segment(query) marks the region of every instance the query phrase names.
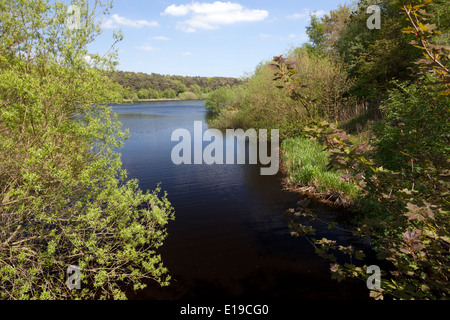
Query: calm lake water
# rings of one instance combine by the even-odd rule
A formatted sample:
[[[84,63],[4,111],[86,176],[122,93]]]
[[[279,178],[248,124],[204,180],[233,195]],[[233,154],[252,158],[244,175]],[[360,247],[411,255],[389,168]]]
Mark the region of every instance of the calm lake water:
[[[153,190],[159,182],[175,209],[176,219],[168,225],[169,235],[160,251],[164,263],[172,277],[171,286],[162,289],[150,282],[148,288],[129,297],[133,299],[166,300],[185,300],[251,299],[255,301],[286,300],[308,300],[367,299],[368,291],[363,282],[344,282],[339,284],[330,278],[329,263],[318,257],[305,239],[292,237],[289,228],[290,215],[286,212],[288,208],[295,207],[300,195],[282,190],[281,183],[282,175],[261,176],[259,165],[174,165],[171,160],[171,150],[178,142],[171,142],[172,131],[181,128],[188,129],[193,135],[194,121],[203,121],[206,130],[208,113],[202,101],[176,101],[172,102],[150,102],[127,105],[118,105],[113,107],[124,127],[130,130],[130,137],[121,151],[124,168],[129,171],[129,177],[138,179],[143,190]],[[318,204],[312,204],[324,215],[333,214],[329,209]],[[332,237],[345,240],[345,236],[335,231]],[[322,236],[331,236],[325,227]]]

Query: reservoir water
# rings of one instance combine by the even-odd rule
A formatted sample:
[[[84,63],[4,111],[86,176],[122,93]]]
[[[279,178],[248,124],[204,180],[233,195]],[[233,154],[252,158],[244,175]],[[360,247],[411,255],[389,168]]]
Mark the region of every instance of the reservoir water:
[[[129,173],[129,177],[138,179],[142,190],[153,190],[160,183],[163,191],[167,191],[168,197],[174,208],[176,219],[168,225],[168,236],[159,252],[172,278],[170,287],[160,288],[157,284],[149,282],[148,288],[130,295],[129,299],[156,300],[186,300],[251,299],[255,301],[286,300],[318,300],[367,299],[369,293],[363,282],[345,281],[341,283],[331,279],[328,262],[317,256],[310,244],[304,239],[291,236],[289,208],[295,207],[299,198],[298,194],[282,190],[282,173],[274,176],[261,176],[259,165],[176,165],[172,163],[171,156],[172,148],[178,143],[171,141],[172,131],[182,128],[193,131],[194,121],[203,121],[206,130],[208,113],[202,101],[173,101],[169,102],[150,102],[113,106],[114,112],[118,114],[124,128],[129,128],[130,136],[121,150],[123,165]],[[319,204],[311,204],[325,216],[333,215],[332,209]],[[345,235],[323,228],[323,235],[346,240]]]

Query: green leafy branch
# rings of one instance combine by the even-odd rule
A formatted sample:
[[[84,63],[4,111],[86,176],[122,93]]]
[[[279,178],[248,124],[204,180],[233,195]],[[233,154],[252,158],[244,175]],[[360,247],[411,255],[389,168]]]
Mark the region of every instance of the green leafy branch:
[[[413,0],[408,3],[402,2],[402,10],[412,25],[403,29],[403,32],[407,34],[412,34],[415,36],[416,40],[411,41],[411,44],[422,50],[425,57],[425,59],[419,59],[416,63],[419,67],[425,70],[425,76],[429,71],[437,74],[441,82],[445,87],[441,94],[444,95],[450,95],[450,69],[449,65],[450,53],[450,46],[438,45],[432,43],[434,37],[441,33],[436,28],[435,24],[426,23],[430,18],[434,17],[434,14],[427,11],[426,9],[430,10],[433,5],[433,0]]]
[[[362,218],[356,223],[354,235],[360,237],[370,237],[380,260],[385,260],[391,263],[393,270],[384,274],[387,278],[382,281],[382,289],[372,291],[370,296],[379,299],[386,295],[399,299],[448,299],[450,295],[448,284],[450,277],[450,235],[449,206],[450,202],[448,180],[448,160],[438,162],[436,152],[419,155],[403,150],[394,150],[410,160],[410,168],[401,163],[400,170],[388,170],[374,160],[360,153],[356,145],[341,138],[342,132],[327,123],[319,123],[313,121],[312,125],[305,129],[308,135],[322,141],[333,155],[333,165],[347,172],[347,180],[355,184],[361,189],[363,197],[376,203],[377,209],[368,211],[364,202],[360,204],[363,214]],[[432,0],[418,1],[411,1],[401,7],[413,26],[404,29],[404,33],[412,33],[418,39],[411,43],[422,49],[426,58],[415,62],[420,67],[414,70],[420,76],[435,73],[441,81],[433,83],[443,100],[449,93],[448,47],[431,44],[434,37],[438,32],[433,25],[422,23],[433,14],[426,12],[432,5]],[[339,280],[349,277],[364,279],[362,269],[351,262],[342,266],[336,262],[336,257],[328,252],[336,249],[344,253],[356,255],[356,251],[338,245],[335,241],[326,239],[316,240],[312,238],[315,234],[314,228],[300,224],[293,235],[305,236],[321,256],[331,261],[331,270],[333,277]],[[283,80],[283,85],[278,87],[287,89],[295,99],[301,102],[310,116],[309,101],[299,93],[303,85],[294,79],[295,71],[292,67],[292,62],[285,61],[282,57],[275,57],[273,69],[278,71],[275,81]],[[448,105],[436,103],[435,95],[422,95],[425,89],[422,85],[415,93],[430,110],[426,117],[434,117],[446,121],[445,116]],[[403,147],[427,144],[416,133],[419,126],[424,124],[419,121],[410,121],[408,131],[400,130],[404,143]],[[389,127],[395,124],[385,120],[385,125]],[[407,101],[399,100],[402,108]],[[445,109],[433,111],[443,105]],[[443,123],[437,131],[446,127]],[[412,115],[406,113],[403,117]]]
[[[302,95],[299,89],[307,88],[307,85],[299,81],[294,77],[297,73],[293,66],[296,62],[292,59],[288,60],[281,56],[276,56],[271,64],[268,66],[275,71],[275,76],[274,81],[283,80],[282,85],[275,86],[280,89],[286,89],[290,94],[291,98],[301,103],[307,113],[308,117],[312,120],[314,119],[310,110],[310,104],[314,102],[314,100],[311,100],[306,97]]]

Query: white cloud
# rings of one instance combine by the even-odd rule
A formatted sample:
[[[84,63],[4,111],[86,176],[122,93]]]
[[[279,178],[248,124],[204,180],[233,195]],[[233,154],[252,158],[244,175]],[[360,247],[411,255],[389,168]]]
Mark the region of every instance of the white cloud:
[[[263,34],[263,33],[259,35],[260,39],[264,39],[263,40],[271,38],[271,35],[267,34]]]
[[[135,28],[150,27],[157,27],[159,26],[158,22],[154,21],[140,20],[131,20],[121,16],[117,14],[113,14],[111,17],[102,24],[102,28],[107,29],[112,29],[116,28],[120,26]]]
[[[305,13],[299,14],[301,13],[296,13],[292,15],[290,15],[286,18],[293,19],[301,19],[308,16],[309,15]]]
[[[216,1],[212,3],[204,3],[194,2],[184,5],[172,5],[166,8],[164,12],[160,15],[168,15],[176,17],[187,17],[187,19],[178,23],[177,28],[185,32],[194,32],[199,29],[212,30],[217,29],[221,26],[225,25],[229,25],[241,22],[255,22],[265,20],[269,15],[267,10],[248,9],[237,3]]]
[[[139,46],[135,48],[137,49],[145,51],[153,51],[157,50],[157,49],[149,45],[142,45],[144,46]]]
[[[289,19],[299,19],[308,18],[309,20],[310,15],[315,15],[316,17],[320,17],[324,16],[327,12],[323,10],[320,10],[312,11],[308,9],[304,9],[302,13],[295,13],[286,17]]]
[[[185,56],[190,56],[193,54],[190,52],[183,52],[182,55]]]
[[[169,41],[170,39],[170,38],[163,36],[156,36],[149,39],[155,40],[162,41]]]
[[[190,10],[189,5],[182,5],[178,6],[176,5],[172,5],[168,7],[167,7],[162,15],[182,16],[188,15]]]

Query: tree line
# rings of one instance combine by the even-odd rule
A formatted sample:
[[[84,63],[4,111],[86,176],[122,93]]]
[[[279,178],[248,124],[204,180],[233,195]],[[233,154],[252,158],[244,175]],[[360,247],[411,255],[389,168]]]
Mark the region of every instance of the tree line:
[[[196,99],[205,99],[208,94],[222,87],[231,87],[242,84],[242,80],[238,78],[224,77],[211,77],[164,75],[154,73],[149,74],[138,72],[115,71],[107,74],[111,79],[124,88],[123,95],[125,99],[137,100],[138,99],[171,99],[175,98]]]

